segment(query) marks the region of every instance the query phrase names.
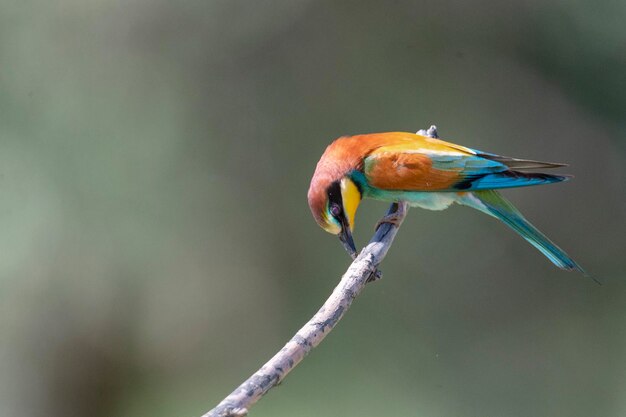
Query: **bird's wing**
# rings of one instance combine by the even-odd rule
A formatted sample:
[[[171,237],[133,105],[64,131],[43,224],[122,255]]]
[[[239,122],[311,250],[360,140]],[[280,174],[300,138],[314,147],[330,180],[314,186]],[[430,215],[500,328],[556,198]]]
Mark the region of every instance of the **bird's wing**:
[[[364,159],[363,172],[368,184],[373,187],[386,190],[421,191],[462,191],[516,187],[563,181],[568,177],[536,173],[525,173],[508,169],[548,168],[563,165],[498,156],[482,152],[436,139],[418,136],[411,141],[405,140],[379,147],[373,151]]]

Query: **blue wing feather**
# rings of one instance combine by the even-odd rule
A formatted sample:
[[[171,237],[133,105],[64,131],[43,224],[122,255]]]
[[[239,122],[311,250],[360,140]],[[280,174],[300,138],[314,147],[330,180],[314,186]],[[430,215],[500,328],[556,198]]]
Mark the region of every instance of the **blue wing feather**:
[[[525,173],[517,171],[505,171],[500,173],[481,175],[475,175],[469,176],[455,185],[454,188],[458,190],[470,191],[520,187],[560,182],[568,180],[572,176],[560,175],[555,175],[540,173]]]
[[[528,173],[510,170],[509,166],[496,160],[477,155],[429,154],[433,168],[446,171],[458,171],[460,179],[452,188],[465,191],[493,189],[521,187],[565,181],[570,178],[569,176],[538,173]],[[522,161],[527,166],[533,161],[508,158],[515,161],[521,165]],[[553,165],[555,164],[535,162],[538,164]]]

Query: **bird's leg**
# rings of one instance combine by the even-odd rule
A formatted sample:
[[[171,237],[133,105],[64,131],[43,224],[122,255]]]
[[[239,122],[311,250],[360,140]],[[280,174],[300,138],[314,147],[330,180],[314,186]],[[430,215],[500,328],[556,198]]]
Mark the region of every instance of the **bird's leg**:
[[[403,201],[394,204],[396,208],[393,212],[385,216],[379,220],[374,229],[377,230],[381,225],[385,223],[389,223],[399,227],[403,220],[406,215],[406,211],[408,210],[408,203]]]
[[[387,215],[386,215],[378,222],[376,226],[376,230],[384,223],[388,223],[396,225],[396,227],[399,227],[403,220],[408,210],[408,203],[403,201],[399,202],[393,203]],[[380,280],[382,277],[382,272],[378,267],[367,280],[366,283],[368,283]]]

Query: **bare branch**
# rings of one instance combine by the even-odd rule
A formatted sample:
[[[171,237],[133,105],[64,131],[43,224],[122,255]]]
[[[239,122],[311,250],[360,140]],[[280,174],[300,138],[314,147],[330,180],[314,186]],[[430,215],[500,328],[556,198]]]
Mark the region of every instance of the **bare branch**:
[[[384,220],[393,218],[393,222],[382,222],[371,240],[352,263],[331,295],[319,310],[278,353],[213,409],[206,413],[202,417],[241,417],[247,415],[249,408],[272,388],[281,382],[292,369],[300,363],[309,352],[321,342],[348,310],[352,302],[361,292],[367,283],[381,277],[377,267],[385,257],[408,210],[406,202],[392,204]],[[432,126],[428,130],[418,132],[433,137],[437,137],[436,127]]]

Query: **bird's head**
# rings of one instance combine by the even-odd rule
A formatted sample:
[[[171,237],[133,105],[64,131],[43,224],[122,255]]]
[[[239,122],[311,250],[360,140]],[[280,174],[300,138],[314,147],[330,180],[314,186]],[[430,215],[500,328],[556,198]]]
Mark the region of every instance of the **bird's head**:
[[[320,169],[319,165],[312,179],[308,194],[308,203],[316,222],[326,231],[338,236],[346,250],[355,259],[357,252],[352,235],[354,224],[355,214],[362,197],[358,185],[347,175],[337,175]]]

